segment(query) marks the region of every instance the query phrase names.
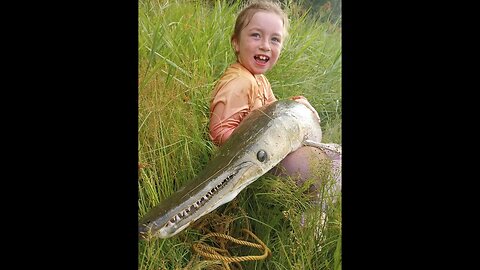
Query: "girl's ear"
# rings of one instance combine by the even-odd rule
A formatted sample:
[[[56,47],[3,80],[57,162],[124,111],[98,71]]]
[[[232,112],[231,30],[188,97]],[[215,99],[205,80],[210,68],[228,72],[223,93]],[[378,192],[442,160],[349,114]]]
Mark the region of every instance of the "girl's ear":
[[[238,38],[232,38],[231,42],[234,50],[235,50],[235,53],[238,54],[239,52],[239,45],[237,39]]]

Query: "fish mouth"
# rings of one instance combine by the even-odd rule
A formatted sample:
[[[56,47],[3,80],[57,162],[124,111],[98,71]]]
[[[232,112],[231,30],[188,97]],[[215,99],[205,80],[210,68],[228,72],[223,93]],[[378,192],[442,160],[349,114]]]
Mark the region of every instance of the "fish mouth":
[[[165,238],[173,236],[198,219],[212,211],[220,205],[232,200],[243,188],[239,188],[239,185],[244,186],[244,173],[255,164],[250,161],[245,161],[214,178],[208,180],[215,184],[206,186],[196,194],[192,194],[191,199],[187,200],[171,211],[162,218],[164,222],[156,221],[150,221],[147,217],[139,223],[139,238],[147,240],[155,236],[161,238]],[[232,181],[234,179],[237,181]]]

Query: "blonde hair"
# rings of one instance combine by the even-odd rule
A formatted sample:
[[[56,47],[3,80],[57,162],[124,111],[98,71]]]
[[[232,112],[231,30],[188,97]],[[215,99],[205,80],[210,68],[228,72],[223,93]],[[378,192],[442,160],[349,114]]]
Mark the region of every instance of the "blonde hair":
[[[231,43],[235,39],[239,40],[241,31],[247,26],[254,15],[255,14],[260,11],[271,12],[279,16],[282,20],[283,24],[283,28],[284,40],[286,40],[288,33],[289,22],[287,14],[283,11],[281,7],[279,2],[267,1],[249,1],[246,5],[241,11],[238,15],[235,24],[233,33],[231,37]]]

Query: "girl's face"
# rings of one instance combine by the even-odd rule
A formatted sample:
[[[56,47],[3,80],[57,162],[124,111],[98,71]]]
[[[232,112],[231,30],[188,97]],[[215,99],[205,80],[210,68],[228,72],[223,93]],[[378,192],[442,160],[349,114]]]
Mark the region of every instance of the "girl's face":
[[[246,27],[241,32],[239,37],[232,40],[233,45],[236,52],[238,61],[253,74],[262,74],[274,66],[281,52],[283,40],[283,21],[276,13],[260,11],[255,13]]]

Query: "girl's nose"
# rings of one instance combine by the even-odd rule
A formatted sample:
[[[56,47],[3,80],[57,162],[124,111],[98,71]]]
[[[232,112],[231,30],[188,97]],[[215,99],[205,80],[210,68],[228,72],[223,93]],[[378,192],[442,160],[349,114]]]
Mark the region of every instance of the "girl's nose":
[[[268,51],[267,52],[271,50],[270,44],[269,44],[268,40],[262,40],[261,44],[260,49],[264,51]]]

